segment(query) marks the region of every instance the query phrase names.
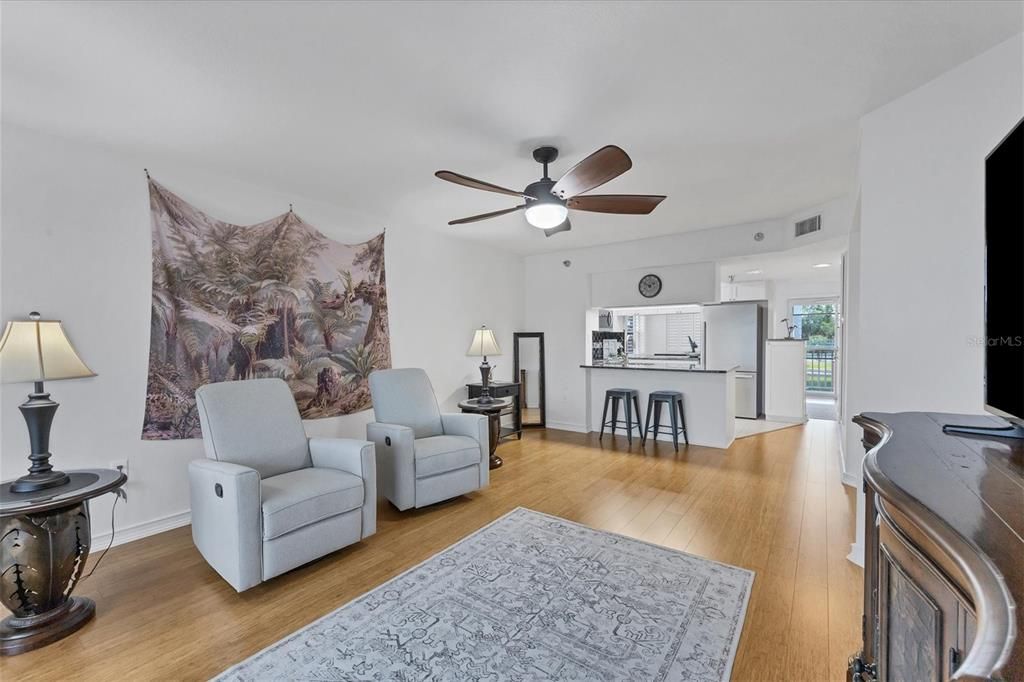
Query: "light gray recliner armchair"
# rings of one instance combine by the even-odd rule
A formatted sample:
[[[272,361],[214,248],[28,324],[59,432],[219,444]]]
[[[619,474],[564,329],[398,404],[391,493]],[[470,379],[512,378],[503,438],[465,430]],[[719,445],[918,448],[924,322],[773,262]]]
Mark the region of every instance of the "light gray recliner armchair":
[[[193,542],[210,565],[239,592],[371,535],[376,531],[376,480],[374,446],[369,442],[351,439],[307,438],[289,386],[278,378],[213,383],[197,389],[196,396],[207,459],[190,461],[189,471]]]
[[[378,461],[379,481],[382,494],[400,510],[425,506],[486,487],[489,481],[489,447],[487,418],[483,415],[467,414],[441,414],[429,379],[423,369],[409,369],[376,370],[368,378],[377,422],[367,424],[367,438],[375,444]]]

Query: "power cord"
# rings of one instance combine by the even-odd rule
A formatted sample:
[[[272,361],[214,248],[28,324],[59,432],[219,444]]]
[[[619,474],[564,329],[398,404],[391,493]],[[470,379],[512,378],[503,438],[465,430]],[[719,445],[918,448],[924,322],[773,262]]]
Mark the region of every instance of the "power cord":
[[[83,582],[92,576],[107,553],[111,548],[114,540],[115,524],[115,518],[114,513],[118,500],[126,496],[123,490],[119,489],[115,493],[115,499],[111,509],[111,530],[110,539],[107,546],[96,561],[88,574],[81,578],[79,582]]]

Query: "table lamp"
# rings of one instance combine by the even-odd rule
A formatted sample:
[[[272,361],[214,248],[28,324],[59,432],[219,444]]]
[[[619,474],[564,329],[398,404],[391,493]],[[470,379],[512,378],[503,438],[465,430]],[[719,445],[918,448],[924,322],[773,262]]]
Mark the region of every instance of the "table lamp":
[[[489,389],[491,367],[487,361],[487,355],[500,355],[501,351],[496,341],[493,331],[483,326],[476,331],[466,356],[483,357],[480,367],[482,385],[481,394],[477,400],[477,404],[486,404],[493,403],[495,399],[491,397]]]
[[[0,383],[34,383],[34,390],[19,407],[28,426],[31,448],[29,473],[13,482],[9,489],[15,493],[34,492],[68,483],[70,479],[64,472],[54,470],[50,464],[49,439],[51,425],[58,406],[44,390],[44,380],[56,380],[96,376],[82,361],[68,339],[60,321],[41,320],[38,312],[31,312],[28,320],[9,321],[0,340]]]

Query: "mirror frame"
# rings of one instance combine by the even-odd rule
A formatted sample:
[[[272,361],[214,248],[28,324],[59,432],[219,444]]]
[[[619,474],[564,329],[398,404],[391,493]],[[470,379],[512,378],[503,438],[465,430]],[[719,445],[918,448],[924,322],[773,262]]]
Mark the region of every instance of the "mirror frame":
[[[546,428],[546,397],[544,332],[513,332],[513,376],[516,383],[520,381],[520,364],[519,341],[523,338],[538,338],[539,352],[539,399],[540,421],[533,423],[522,423],[521,415],[526,403],[520,406],[520,428]]]

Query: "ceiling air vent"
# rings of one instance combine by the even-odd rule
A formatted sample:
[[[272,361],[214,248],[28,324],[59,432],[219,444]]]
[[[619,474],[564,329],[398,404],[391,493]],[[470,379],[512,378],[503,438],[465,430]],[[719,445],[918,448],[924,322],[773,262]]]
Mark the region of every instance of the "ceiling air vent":
[[[800,237],[821,230],[821,215],[817,215],[800,221],[795,224],[795,237]]]

